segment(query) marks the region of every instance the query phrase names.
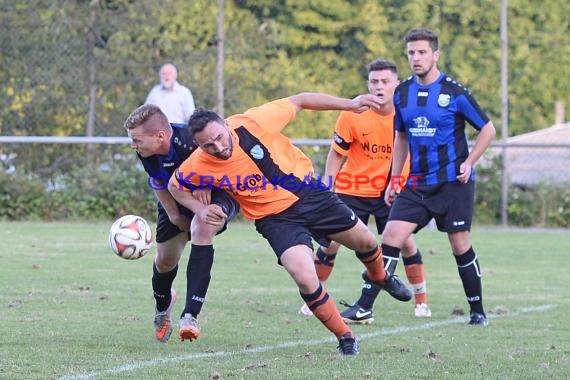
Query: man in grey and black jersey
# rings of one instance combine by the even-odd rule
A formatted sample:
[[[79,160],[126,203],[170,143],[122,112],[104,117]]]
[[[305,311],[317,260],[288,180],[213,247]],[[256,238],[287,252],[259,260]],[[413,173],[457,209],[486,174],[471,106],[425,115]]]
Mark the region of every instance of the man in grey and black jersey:
[[[495,129],[489,118],[481,109],[468,89],[438,69],[437,64],[440,54],[437,35],[426,29],[411,29],[405,39],[408,61],[414,75],[401,83],[396,89],[394,98],[396,135],[395,139],[392,178],[399,178],[408,154],[410,154],[410,179],[406,186],[397,197],[392,185],[388,186],[385,196],[386,203],[393,206],[382,239],[382,249],[385,255],[396,256],[407,238],[425,226],[434,217],[438,230],[447,233],[470,309],[470,325],[488,325],[482,302],[481,273],[477,256],[471,245],[470,234],[474,203],[474,165],[491,143],[495,135]],[[465,129],[466,121],[479,132],[473,148],[469,151]]]

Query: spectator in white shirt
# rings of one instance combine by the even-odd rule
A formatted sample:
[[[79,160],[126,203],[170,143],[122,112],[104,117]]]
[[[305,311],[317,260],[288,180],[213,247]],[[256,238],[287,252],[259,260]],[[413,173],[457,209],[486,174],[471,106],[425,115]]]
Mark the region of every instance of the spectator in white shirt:
[[[159,107],[167,117],[170,123],[181,124],[186,124],[195,109],[194,99],[190,89],[177,82],[177,70],[175,66],[170,63],[163,64],[159,71],[160,84],[153,87],[146,99],[145,104],[153,104]]]

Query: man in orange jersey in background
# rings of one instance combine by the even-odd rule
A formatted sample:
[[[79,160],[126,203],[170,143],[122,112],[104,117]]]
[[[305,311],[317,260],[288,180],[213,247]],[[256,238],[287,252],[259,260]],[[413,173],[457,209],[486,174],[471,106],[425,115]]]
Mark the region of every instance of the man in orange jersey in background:
[[[396,63],[379,58],[368,64],[368,92],[381,98],[381,106],[377,109],[370,109],[360,114],[342,111],[338,117],[333,140],[326,162],[325,177],[333,187],[340,199],[349,206],[364,223],[368,224],[371,215],[374,216],[378,234],[382,234],[387,221],[390,209],[384,201],[384,192],[390,180],[394,135],[394,114],[393,96],[396,87],[399,83]],[[431,317],[431,312],[427,304],[427,298],[424,268],[421,255],[411,235],[403,244],[402,254],[405,271],[415,296],[415,308],[414,312],[416,317]],[[369,324],[374,321],[373,304],[381,289],[372,282],[366,281],[362,289],[360,297],[352,306],[341,300],[342,305],[349,307],[340,314],[347,323]],[[331,274],[340,244],[334,241],[327,247],[319,247],[314,258],[317,273],[321,282],[325,282]],[[383,252],[384,265],[386,270],[394,274],[398,263],[399,255],[391,256]],[[299,313],[309,315],[310,311],[304,304]],[[407,170],[401,174],[407,177]],[[405,183],[405,177],[398,182]]]
[[[358,355],[359,345],[352,331],[342,319],[333,299],[320,284],[312,258],[312,238],[325,246],[332,239],[356,251],[356,255],[366,268],[363,274],[399,300],[410,300],[411,292],[401,280],[385,271],[381,251],[374,235],[334,193],[313,177],[312,162],[280,132],[302,109],[319,110],[343,110],[361,112],[381,106],[381,99],[371,94],[362,95],[353,99],[341,98],[319,93],[302,93],[270,102],[224,120],[212,110],[196,109],[189,122],[189,128],[200,148],[181,165],[171,178],[169,188],[174,198],[208,223],[218,223],[226,217],[218,206],[193,197],[192,191],[202,187],[215,186],[231,193],[241,206],[246,217],[254,220],[257,231],[267,239],[281,264],[297,284],[301,296],[316,317],[335,335],[339,342],[339,353],[343,355]]]

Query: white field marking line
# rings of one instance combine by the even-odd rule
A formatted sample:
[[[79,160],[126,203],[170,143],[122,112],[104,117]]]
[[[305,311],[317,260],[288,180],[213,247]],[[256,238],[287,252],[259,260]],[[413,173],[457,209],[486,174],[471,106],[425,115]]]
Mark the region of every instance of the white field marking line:
[[[135,371],[150,367],[173,362],[185,361],[202,358],[225,357],[233,356],[243,354],[264,352],[303,345],[311,346],[331,342],[336,342],[336,338],[330,337],[329,338],[307,341],[300,341],[288,342],[276,345],[268,345],[245,349],[238,351],[223,351],[204,353],[197,353],[173,357],[169,357],[132,363],[119,366],[100,371],[91,372],[80,374],[71,374],[60,377],[58,380],[76,380],[91,379],[106,375],[116,375],[120,373]],[[430,322],[421,325],[413,326],[404,326],[382,330],[374,332],[361,334],[357,337],[359,341],[375,337],[425,330],[453,324],[465,323],[465,317],[455,317],[450,319]],[[522,308],[503,316],[488,316],[489,319],[514,316],[536,312],[543,312],[556,307],[555,305],[543,305],[539,306]]]

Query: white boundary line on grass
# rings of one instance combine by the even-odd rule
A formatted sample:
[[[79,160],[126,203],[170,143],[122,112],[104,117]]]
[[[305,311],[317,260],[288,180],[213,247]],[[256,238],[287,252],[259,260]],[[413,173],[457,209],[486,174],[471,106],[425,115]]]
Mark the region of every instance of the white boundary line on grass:
[[[89,372],[81,374],[71,374],[60,377],[58,380],[78,380],[91,379],[106,375],[116,375],[120,373],[135,371],[150,367],[173,362],[185,361],[202,358],[226,357],[244,354],[264,352],[301,345],[319,345],[337,340],[329,336],[329,338],[316,340],[287,342],[281,344],[264,346],[236,351],[225,351],[198,353],[172,357],[161,358],[152,360],[136,362],[115,367],[100,371]],[[393,335],[415,331],[428,330],[433,328],[452,324],[465,323],[465,319],[460,317],[456,317],[450,319],[431,322],[415,326],[405,326],[387,329],[382,330],[370,333],[358,334],[358,339],[362,340],[380,336]],[[515,316],[536,312],[542,312],[557,307],[554,305],[543,305],[539,306],[522,308],[503,317]],[[493,319],[502,317],[503,316],[488,316]]]

